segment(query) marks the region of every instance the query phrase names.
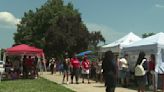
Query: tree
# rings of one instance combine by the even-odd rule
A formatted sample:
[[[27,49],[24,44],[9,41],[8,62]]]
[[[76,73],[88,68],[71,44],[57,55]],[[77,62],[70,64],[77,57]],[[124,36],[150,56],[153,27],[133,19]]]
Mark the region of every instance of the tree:
[[[34,11],[30,10],[29,11],[24,13],[24,16],[21,21],[17,26],[17,31],[14,36],[15,44],[26,44],[38,47],[43,49],[47,56],[51,57],[54,56],[60,56],[65,52],[63,51],[67,51],[70,53],[79,52],[87,49],[90,41],[90,36],[93,36],[92,32],[91,35],[83,22],[81,18],[81,15],[76,8],[75,10],[73,6],[70,2],[66,5],[64,5],[62,0],[48,0],[45,4],[40,7],[42,8],[38,8]],[[95,44],[98,42],[96,41],[97,42],[93,44]]]
[[[156,34],[152,32],[150,33],[146,33],[142,34],[142,38],[145,38],[153,35]]]
[[[105,44],[105,39],[102,35],[100,31],[94,31],[90,33],[90,45],[94,47],[95,50],[97,46],[100,42],[104,42]]]

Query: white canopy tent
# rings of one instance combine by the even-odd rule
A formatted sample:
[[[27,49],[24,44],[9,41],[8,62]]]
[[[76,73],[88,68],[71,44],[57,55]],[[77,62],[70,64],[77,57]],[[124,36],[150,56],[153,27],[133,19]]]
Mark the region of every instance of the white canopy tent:
[[[124,47],[122,51],[124,53],[126,53],[130,55],[138,55],[140,51],[144,51],[147,55],[147,56],[151,54],[155,54],[156,58],[156,64],[155,71],[160,74],[163,74],[164,72],[164,33],[160,32],[161,33],[157,33],[156,35],[151,36],[139,41],[133,43]]]
[[[131,64],[130,66],[134,69],[134,66],[137,60],[139,52],[142,51],[144,51],[146,55],[146,58],[150,57],[150,54],[154,54],[156,57],[155,74],[155,79],[156,85],[154,85],[155,87],[162,88],[161,85],[162,87],[162,77],[158,76],[160,77],[157,77],[159,73],[160,74],[164,74],[164,33],[160,32],[161,33],[158,33],[155,35],[145,38],[142,40],[135,42],[134,43],[124,47],[122,50],[122,52],[130,55],[130,59],[129,60]],[[163,81],[164,83],[164,78],[163,77]],[[164,84],[163,85],[163,90],[164,88]]]
[[[141,38],[133,33],[131,32],[129,33],[123,37],[109,44],[105,45],[100,48],[100,52],[105,52],[109,50],[110,50],[115,53],[119,53],[123,47],[132,43],[136,41],[141,40]]]

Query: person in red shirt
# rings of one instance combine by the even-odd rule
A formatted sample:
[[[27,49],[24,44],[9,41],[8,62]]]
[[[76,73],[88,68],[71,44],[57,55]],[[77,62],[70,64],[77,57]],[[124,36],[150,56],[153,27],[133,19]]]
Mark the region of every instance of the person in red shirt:
[[[78,80],[79,78],[79,73],[80,67],[80,63],[76,56],[74,54],[73,59],[72,57],[70,63],[71,61],[71,84],[73,84],[73,78],[75,75],[76,83],[77,84],[79,84]]]
[[[33,76],[33,72],[32,74],[33,70],[33,64],[34,60],[30,57],[32,56],[29,56],[26,62],[27,66],[28,75]]]
[[[90,62],[87,58],[87,56],[85,56],[82,62],[82,83],[84,83],[84,78],[86,74],[88,79],[88,84],[90,84],[89,80],[90,66]]]
[[[153,87],[154,92],[156,92],[155,81],[155,55],[153,54],[150,55],[150,60],[148,66],[149,64],[149,77],[148,75],[149,85],[151,89]]]
[[[153,54],[151,54],[149,64],[149,71],[151,72],[155,70],[155,55]]]

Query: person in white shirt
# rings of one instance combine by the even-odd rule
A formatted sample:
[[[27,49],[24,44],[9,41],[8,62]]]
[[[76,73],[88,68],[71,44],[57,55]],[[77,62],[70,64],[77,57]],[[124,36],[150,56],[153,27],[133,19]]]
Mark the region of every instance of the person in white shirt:
[[[129,75],[128,77],[129,73],[128,60],[127,61],[128,55],[129,54],[125,54],[124,57],[119,60],[120,76],[121,80],[121,84],[124,86],[128,86],[129,80],[128,82],[129,78],[128,80]]]

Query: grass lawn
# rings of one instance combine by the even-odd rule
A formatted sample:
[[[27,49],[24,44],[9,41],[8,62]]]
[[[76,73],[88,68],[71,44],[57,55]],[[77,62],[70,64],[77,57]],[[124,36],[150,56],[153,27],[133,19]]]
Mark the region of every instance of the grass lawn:
[[[75,92],[70,90],[60,85],[55,83],[42,78],[37,78],[39,79],[26,79],[14,80],[4,81],[0,82],[0,92]]]

